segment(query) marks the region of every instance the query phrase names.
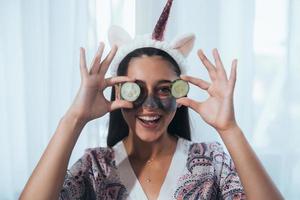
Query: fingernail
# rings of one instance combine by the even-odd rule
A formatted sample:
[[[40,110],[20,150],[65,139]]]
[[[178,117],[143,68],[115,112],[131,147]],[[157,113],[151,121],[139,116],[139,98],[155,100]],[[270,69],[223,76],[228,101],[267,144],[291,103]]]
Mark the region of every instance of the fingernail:
[[[82,47],[80,47],[80,52],[83,53],[85,52],[85,49]]]
[[[213,54],[216,55],[218,54],[218,52],[216,48],[213,49]]]
[[[200,59],[204,59],[205,57],[204,51],[201,49],[200,49],[198,54],[200,58]]]
[[[98,50],[103,49],[105,45],[103,42],[100,42],[99,47],[98,45]]]

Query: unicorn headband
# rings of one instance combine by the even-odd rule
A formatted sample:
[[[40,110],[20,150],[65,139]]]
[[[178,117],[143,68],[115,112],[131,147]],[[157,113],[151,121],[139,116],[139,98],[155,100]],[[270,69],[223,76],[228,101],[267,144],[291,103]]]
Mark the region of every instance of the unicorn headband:
[[[162,50],[169,54],[177,63],[179,67],[182,74],[186,74],[186,58],[189,54],[194,46],[195,38],[195,34],[185,34],[176,38],[172,42],[168,42],[164,40],[164,35],[165,29],[168,19],[173,0],[168,0],[152,34],[140,35],[133,38],[122,28],[118,26],[113,26],[109,29],[108,36],[109,42],[111,46],[115,44],[118,48],[117,52],[112,63],[111,70],[112,75],[116,75],[118,67],[121,61],[131,52],[137,49],[147,47],[151,47]]]

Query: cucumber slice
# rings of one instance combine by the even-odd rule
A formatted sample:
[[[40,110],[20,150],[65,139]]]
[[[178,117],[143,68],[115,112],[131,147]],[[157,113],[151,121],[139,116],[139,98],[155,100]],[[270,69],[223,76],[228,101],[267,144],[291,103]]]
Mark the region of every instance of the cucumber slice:
[[[141,90],[138,84],[133,82],[124,82],[126,83],[122,84],[121,89],[121,98],[125,100],[133,102],[134,101],[138,98],[141,92]]]
[[[189,91],[189,86],[188,82],[180,79],[176,80],[175,80],[172,85],[171,90],[172,96],[176,98],[180,98],[186,96],[187,96],[187,95]]]

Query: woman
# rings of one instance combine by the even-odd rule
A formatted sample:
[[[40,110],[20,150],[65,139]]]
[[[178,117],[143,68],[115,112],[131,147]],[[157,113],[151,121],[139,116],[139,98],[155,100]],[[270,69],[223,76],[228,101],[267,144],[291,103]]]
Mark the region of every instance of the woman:
[[[160,189],[167,174],[179,139],[168,133],[167,129],[176,111],[173,107],[165,111],[159,108],[151,100],[145,101],[143,105],[134,110],[132,103],[120,99],[110,102],[105,100],[103,94],[98,92],[103,90],[108,86],[127,81],[143,80],[150,93],[156,92],[163,96],[169,93],[165,83],[157,86],[158,81],[165,80],[173,81],[178,78],[175,68],[167,59],[156,55],[147,56],[143,55],[136,58],[132,58],[127,70],[127,76],[118,76],[114,78],[104,79],[104,75],[116,51],[115,46],[101,65],[97,65],[104,47],[100,46],[89,73],[86,67],[83,48],[81,51],[81,66],[82,84],[74,103],[61,121],[56,132],[24,190],[21,199],[56,199],[64,181],[67,165],[71,152],[82,129],[87,122],[102,116],[108,112],[122,107],[124,118],[130,129],[128,137],[124,138],[123,142],[134,172],[149,199],[157,199]],[[186,76],[181,76],[182,79],[194,84],[207,91],[211,96],[204,102],[199,103],[187,98],[178,99],[175,107],[182,105],[189,106],[201,115],[203,119],[217,130],[228,149],[232,157],[248,199],[281,199],[280,195],[263,169],[235,121],[233,106],[233,92],[236,74],[236,61],[233,61],[232,71],[229,79],[226,78],[226,74],[217,51],[213,51],[216,67],[206,58],[202,51],[198,53],[201,60],[208,70],[213,82],[209,83],[197,78]],[[71,188],[66,181],[64,187],[69,189],[69,195],[74,190],[76,195],[93,195],[95,191],[88,191],[94,188],[87,185],[85,189],[81,188],[80,183],[72,182]],[[92,150],[78,162],[73,167],[75,171],[69,174],[69,180],[82,179],[80,171],[84,169],[81,162],[86,162],[85,159],[91,159],[88,155],[98,150]],[[150,128],[144,127],[140,121],[148,116],[156,116],[160,117],[159,122]],[[234,192],[228,193],[228,198],[236,197],[244,198],[242,187],[229,185]],[[125,195],[124,187],[116,181],[114,187],[115,194],[111,191],[111,195]],[[235,174],[229,179],[224,181],[235,181],[235,185],[239,183],[235,173],[234,166],[230,173]],[[112,162],[113,158],[107,149],[106,155],[97,159],[111,159],[104,162]],[[220,195],[217,190],[214,194],[211,190],[211,195]],[[215,147],[214,154],[221,153]],[[62,191],[60,195],[64,195],[66,191]],[[204,183],[216,184],[209,181]],[[206,196],[197,196],[201,199]],[[77,169],[76,165],[82,167]],[[198,195],[203,194],[199,191]]]
[[[282,197],[263,168],[244,136],[235,119],[233,104],[233,95],[236,78],[237,60],[233,61],[229,79],[227,76],[217,50],[213,50],[214,65],[200,49],[197,54],[208,71],[212,83],[194,77],[181,75],[184,69],[178,54],[187,55],[192,48],[193,38],[189,36],[182,38],[173,46],[159,45],[163,38],[159,28],[153,33],[154,45],[142,42],[129,48],[124,52],[124,48],[117,53],[117,47],[113,46],[107,57],[102,61],[101,57],[105,46],[101,43],[89,70],[87,68],[84,49],[82,47],[80,58],[81,84],[79,91],[72,105],[60,122],[56,131],[43,155],[25,187],[21,195],[20,199],[175,199],[246,199],[282,199]],[[107,148],[100,148],[88,149],[82,158],[67,171],[67,167],[70,156],[76,142],[83,128],[89,121],[101,117],[107,113],[111,113]],[[233,161],[223,151],[218,143],[194,143],[190,141],[190,133],[187,108],[191,108],[201,116],[203,120],[216,129],[227,148]],[[209,98],[203,102],[198,102],[187,97],[175,99],[171,94],[170,89],[173,82],[178,79],[182,79],[209,93]],[[120,84],[126,82],[135,82],[140,84],[141,94],[135,102],[124,101],[120,93]],[[105,99],[103,93],[104,89],[110,86],[114,86],[111,101]],[[116,76],[109,78],[104,78],[108,69],[111,64],[116,67]],[[120,48],[122,40],[128,36],[113,39]],[[172,2],[169,1],[163,13],[165,15]],[[113,59],[121,61],[112,64]],[[163,24],[160,19],[158,24]]]

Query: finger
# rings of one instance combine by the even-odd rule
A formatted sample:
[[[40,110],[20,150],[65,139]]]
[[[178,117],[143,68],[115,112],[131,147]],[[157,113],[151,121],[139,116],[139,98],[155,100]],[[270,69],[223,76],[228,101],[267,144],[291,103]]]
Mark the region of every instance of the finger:
[[[222,76],[221,77],[226,79],[227,81],[227,77],[225,69],[220,57],[218,50],[215,48],[212,53],[213,53],[214,61],[215,59],[217,73],[220,72],[218,73]]]
[[[101,66],[99,72],[100,74],[105,75],[115,55],[117,51],[117,47],[115,44],[110,51],[110,53],[109,53],[101,64]]]
[[[181,75],[180,77],[181,79],[189,82],[197,86],[198,86],[203,89],[206,90],[209,88],[210,85],[211,84],[201,79],[196,78],[189,76],[185,75]]]
[[[195,111],[198,112],[199,107],[200,103],[187,97],[182,97],[184,98],[180,98],[176,100],[177,103],[191,108]]]
[[[237,59],[234,59],[232,62],[231,70],[229,79],[229,83],[231,86],[232,90],[234,90],[236,81],[237,67]]]
[[[92,74],[97,73],[100,67],[101,61],[101,57],[102,57],[105,46],[106,45],[102,42],[100,42],[98,49],[93,59],[91,66],[92,66],[90,72]]]
[[[135,80],[136,79],[125,76],[117,76],[115,77],[106,78],[105,81],[105,88],[111,86],[112,86],[119,83],[128,82],[134,82]]]
[[[86,64],[85,50],[82,46],[80,49],[80,67],[81,79],[82,79],[88,75],[88,70]]]
[[[133,108],[133,103],[128,101],[122,100],[114,100],[116,101],[109,102],[109,112],[120,108],[125,108],[129,109]]]
[[[216,70],[214,65],[210,62],[201,49],[199,50],[198,51],[198,56],[203,64],[206,68],[208,72],[211,79],[211,80],[215,80],[216,76]]]
[[[120,95],[121,97],[120,92],[121,87],[120,89],[119,85],[115,85],[114,87],[115,91],[115,99],[121,99]]]

